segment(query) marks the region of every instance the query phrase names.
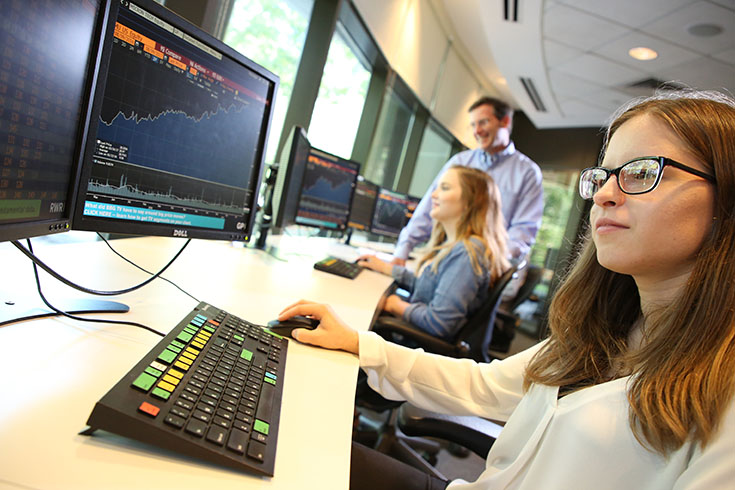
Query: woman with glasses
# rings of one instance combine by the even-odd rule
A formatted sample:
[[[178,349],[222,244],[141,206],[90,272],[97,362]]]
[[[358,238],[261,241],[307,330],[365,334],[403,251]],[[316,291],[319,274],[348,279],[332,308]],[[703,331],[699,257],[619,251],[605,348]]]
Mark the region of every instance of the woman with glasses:
[[[423,408],[446,413],[471,414],[507,422],[489,454],[486,469],[476,482],[453,481],[448,489],[733,489],[735,470],[735,99],[715,92],[665,92],[622,108],[608,126],[602,158],[597,166],[582,171],[579,194],[592,201],[590,225],[575,264],[554,296],[549,312],[550,337],[545,341],[508,359],[484,365],[430,355],[386,343],[370,332],[357,334],[337,318],[329,307],[301,301],[283,311],[281,318],[304,313],[322,319],[318,330],[297,333],[299,341],[359,354],[361,367],[367,371],[371,386],[389,398],[406,399]],[[396,464],[378,474],[403,488],[442,488],[447,484]],[[352,478],[355,488],[370,475],[371,465],[380,458],[354,444]]]
[[[391,264],[372,255],[364,255],[359,258],[360,265],[394,277],[400,286],[412,292],[407,302],[395,294],[388,297],[384,306],[385,311],[402,319],[418,329],[439,338],[452,339],[463,325],[466,318],[476,312],[485,301],[494,282],[508,268],[507,235],[501,210],[500,193],[492,177],[478,169],[454,165],[444,172],[431,196],[432,205],[430,213],[433,225],[427,253],[417,263],[417,275],[405,267]]]

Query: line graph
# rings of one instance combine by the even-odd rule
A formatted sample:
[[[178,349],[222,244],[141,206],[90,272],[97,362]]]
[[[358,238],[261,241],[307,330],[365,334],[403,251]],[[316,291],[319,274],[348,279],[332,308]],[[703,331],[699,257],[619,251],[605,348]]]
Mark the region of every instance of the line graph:
[[[241,215],[246,211],[247,192],[238,188],[219,185],[215,186],[201,186],[196,183],[165,172],[155,172],[132,165],[120,163],[114,165],[104,164],[95,165],[87,187],[88,194],[98,194],[106,196],[106,200],[112,200],[144,202],[153,202],[173,208],[191,210],[204,210],[215,213]]]
[[[263,124],[264,105],[260,101],[200,73],[180,69],[163,58],[154,56],[140,47],[114,38],[109,69],[97,126],[97,139],[113,146],[127,148],[126,161],[140,166],[217,183],[245,187],[249,186],[256,161]],[[238,80],[242,86],[247,86],[249,81]]]

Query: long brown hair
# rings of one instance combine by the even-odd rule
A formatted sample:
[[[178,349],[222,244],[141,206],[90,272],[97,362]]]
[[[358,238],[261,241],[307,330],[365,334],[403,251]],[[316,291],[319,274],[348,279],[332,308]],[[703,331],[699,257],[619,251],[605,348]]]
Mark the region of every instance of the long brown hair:
[[[643,319],[637,288],[632,278],[603,268],[596,260],[596,249],[588,231],[576,262],[552,301],[549,312],[551,335],[548,344],[530,361],[525,374],[525,386],[535,383],[579,389],[633,373],[628,388],[630,426],[639,442],[664,455],[679,448],[690,438],[703,446],[712,438],[735,391],[735,262],[732,255],[735,248],[735,100],[716,92],[687,91],[661,93],[618,110],[607,130],[605,146],[622,123],[643,114],[650,115],[667,124],[716,178],[715,208],[711,232],[698,254],[693,271],[678,298],[645,318],[645,341],[641,348],[633,352],[627,346],[628,335],[635,322]]]
[[[504,226],[504,220],[501,210],[500,193],[493,179],[486,173],[477,169],[456,165],[446,171],[456,171],[461,189],[461,198],[464,205],[464,210],[458,222],[456,238],[455,242],[448,242],[446,232],[441,223],[434,223],[430,240],[428,253],[419,260],[417,269],[421,270],[427,262],[432,261],[431,266],[435,272],[439,264],[457,242],[463,241],[468,252],[473,269],[476,274],[481,274],[480,260],[484,261],[490,271],[490,285],[509,267],[507,245],[508,236]],[[485,247],[484,256],[478,257],[476,247],[470,243],[471,237],[481,241]]]

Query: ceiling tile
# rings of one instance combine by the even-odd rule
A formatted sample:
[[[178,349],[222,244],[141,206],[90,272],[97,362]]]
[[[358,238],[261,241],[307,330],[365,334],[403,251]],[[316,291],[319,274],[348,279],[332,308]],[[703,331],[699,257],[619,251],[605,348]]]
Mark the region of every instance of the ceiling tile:
[[[584,121],[586,125],[593,126],[602,126],[606,120],[613,111],[607,111],[585,101],[577,99],[562,99],[560,103],[561,110],[564,115],[565,119],[570,118],[581,122]]]
[[[543,19],[542,31],[544,38],[560,42],[572,47],[576,47],[584,50],[593,49],[627,33],[629,29],[625,27],[560,4],[557,4],[545,11]]]
[[[719,60],[730,64],[735,66],[735,48],[733,48],[713,55],[713,57]]]
[[[600,90],[600,88],[598,84],[572,76],[557,70],[549,70],[549,79],[555,93],[561,96],[567,96],[569,97],[583,95],[593,93]]]
[[[649,73],[654,73],[658,70],[679,64],[701,56],[701,54],[674,45],[658,38],[655,38],[639,32],[631,32],[630,34],[615,40],[599,48],[596,53],[609,59]],[[635,47],[647,47],[657,51],[659,55],[656,59],[645,61],[637,60],[628,55],[628,50]]]
[[[711,1],[724,7],[727,7],[733,10],[735,10],[735,0],[711,0]]]
[[[564,63],[584,54],[581,50],[564,45],[551,40],[545,40],[543,44],[544,48],[545,63],[547,67],[553,67]]]
[[[647,76],[644,71],[627,67],[619,63],[612,62],[592,54],[587,54],[558,66],[558,70],[568,74],[585,80],[599,83],[603,87],[611,87],[636,81]]]
[[[712,58],[702,57],[662,71],[661,74],[667,80],[677,80],[698,89],[709,89],[720,90],[727,87],[731,92],[735,87],[733,86],[735,79],[735,67],[719,61]]]
[[[635,28],[655,20],[697,0],[613,0],[559,0],[563,3],[597,16],[603,17],[621,24]]]
[[[676,11],[658,20],[646,25],[642,28],[647,34],[656,36],[692,50],[705,54],[714,54],[735,47],[735,11],[704,1],[700,1]],[[701,23],[709,23],[719,25],[723,30],[720,34],[710,37],[700,37],[689,34],[686,28]]]

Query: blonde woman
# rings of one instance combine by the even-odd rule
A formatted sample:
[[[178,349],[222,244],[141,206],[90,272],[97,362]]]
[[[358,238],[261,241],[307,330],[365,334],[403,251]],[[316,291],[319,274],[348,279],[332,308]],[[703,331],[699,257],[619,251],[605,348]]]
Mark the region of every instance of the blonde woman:
[[[394,265],[369,255],[360,257],[359,265],[393,276],[400,285],[412,292],[409,300],[405,301],[395,294],[387,298],[384,310],[403,319],[417,328],[439,338],[451,339],[465,322],[466,318],[474,313],[487,298],[489,288],[508,266],[506,242],[507,234],[504,226],[498,189],[489,174],[473,168],[455,166],[448,169],[441,177],[438,185],[432,194],[432,206],[430,214],[434,224],[429,244],[429,252],[418,261],[418,277],[403,266]]]
[[[321,320],[318,330],[296,332],[299,341],[356,353],[372,387],[388,398],[406,399],[423,408],[448,413],[473,414],[507,422],[489,453],[486,468],[476,482],[441,482],[393,460],[379,472],[371,466],[385,457],[353,444],[352,487],[388,488],[388,480],[398,488],[503,489],[687,490],[732,488],[735,481],[735,220],[735,99],[716,92],[666,92],[622,108],[609,125],[603,156],[598,165],[581,171],[580,196],[593,201],[589,231],[576,263],[555,296],[549,312],[550,339],[503,361],[481,364],[435,356],[388,343],[371,332],[356,333],[337,318],[329,307],[302,301],[287,308],[280,318],[305,313]]]

